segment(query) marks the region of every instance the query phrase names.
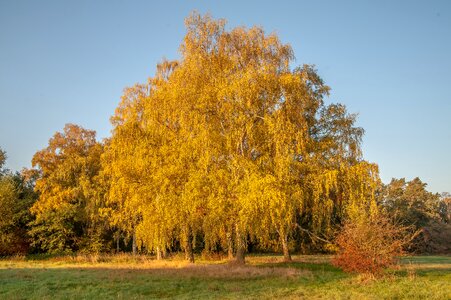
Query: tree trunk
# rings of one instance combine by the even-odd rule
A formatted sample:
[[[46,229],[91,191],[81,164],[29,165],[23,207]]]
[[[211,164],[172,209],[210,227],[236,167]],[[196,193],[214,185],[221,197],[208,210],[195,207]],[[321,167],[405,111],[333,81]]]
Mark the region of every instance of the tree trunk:
[[[137,233],[133,232],[132,241],[132,251],[133,255],[136,255],[137,251],[136,238],[136,234]]]
[[[244,265],[245,263],[245,250],[244,246],[237,246],[236,253],[235,262],[240,265]]]
[[[246,241],[244,236],[241,232],[238,227],[238,225],[236,225],[236,255],[235,260],[236,264],[240,264],[241,265],[245,264],[245,258],[246,246]]]
[[[185,259],[189,261],[190,263],[194,263],[194,256],[192,244],[193,242],[193,238],[191,229],[187,227],[185,231]]]
[[[162,258],[162,254],[160,248],[161,247],[157,247],[156,252],[157,260],[161,260]]]
[[[228,232],[230,233],[227,233],[227,247],[228,259],[231,260],[233,259],[233,245],[232,232]]]
[[[289,252],[288,241],[288,235],[282,232],[281,231],[280,237],[282,245],[283,251],[284,261],[288,261],[287,262],[292,260],[291,256]]]
[[[117,236],[116,245],[116,253],[119,253],[120,249],[120,235]]]

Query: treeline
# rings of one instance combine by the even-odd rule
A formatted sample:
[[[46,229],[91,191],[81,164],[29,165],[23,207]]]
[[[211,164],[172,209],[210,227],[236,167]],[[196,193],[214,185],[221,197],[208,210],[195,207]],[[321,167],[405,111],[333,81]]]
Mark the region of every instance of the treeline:
[[[224,20],[213,20],[208,16],[193,15],[186,20],[187,33],[180,48],[181,60],[165,61],[158,65],[156,75],[143,84],[126,89],[111,121],[113,126],[112,136],[102,142],[96,141],[95,132],[70,124],[50,139],[48,147],[36,153],[32,159],[33,169],[20,174],[2,173],[0,190],[1,212],[2,255],[23,251],[62,252],[82,251],[86,252],[127,251],[155,254],[160,259],[172,252],[183,250],[188,260],[194,261],[194,252],[222,252],[242,263],[247,251],[280,251],[288,261],[292,252],[321,252],[333,250],[333,238],[344,221],[385,212],[400,222],[424,229],[424,234],[418,235],[425,243],[415,243],[417,251],[449,251],[449,248],[432,249],[426,238],[433,238],[431,227],[449,228],[449,199],[426,191],[424,183],[417,179],[411,181],[395,180],[385,187],[379,180],[377,165],[363,160],[360,145],[364,130],[355,125],[356,115],[350,114],[342,104],[324,104],[329,90],[312,66],[306,65],[292,69],[293,57],[292,49],[273,34],[268,35],[260,28],[235,28],[227,32]]]

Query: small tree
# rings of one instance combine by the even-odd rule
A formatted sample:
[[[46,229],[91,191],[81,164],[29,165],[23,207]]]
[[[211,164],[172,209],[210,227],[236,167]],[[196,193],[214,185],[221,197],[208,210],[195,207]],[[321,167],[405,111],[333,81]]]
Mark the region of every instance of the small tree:
[[[346,222],[341,231],[336,238],[336,243],[340,250],[338,254],[333,260],[333,264],[347,272],[368,273],[375,275],[380,274],[382,270],[395,264],[399,256],[403,254],[403,247],[413,238],[408,233],[410,228],[403,226],[399,226],[391,221],[388,217],[383,216],[380,212],[372,216]]]

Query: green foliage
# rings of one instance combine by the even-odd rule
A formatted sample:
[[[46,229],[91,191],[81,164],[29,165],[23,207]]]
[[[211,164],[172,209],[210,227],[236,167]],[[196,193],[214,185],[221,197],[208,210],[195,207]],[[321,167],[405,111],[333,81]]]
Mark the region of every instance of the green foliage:
[[[447,224],[451,224],[451,194],[446,192],[442,193],[439,205],[439,214],[442,222]]]
[[[393,218],[396,218],[402,225],[413,225],[416,230],[421,231],[408,250],[415,252],[424,253],[429,252],[446,253],[450,251],[450,246],[451,227],[446,221],[447,209],[446,198],[441,198],[439,194],[434,194],[426,190],[427,185],[418,178],[408,181],[403,178],[401,179],[393,179],[389,184],[385,186],[380,196],[380,200],[381,204]]]
[[[391,214],[398,217],[401,222],[405,224],[413,224],[418,228],[426,226],[431,220],[440,218],[439,213],[439,204],[440,196],[427,191],[426,186],[419,178],[415,178],[411,181],[407,182],[404,178],[400,179],[393,179],[384,189],[382,197],[382,204],[388,211]]]
[[[36,200],[36,196],[31,185],[21,174],[13,174],[6,171],[0,174],[0,255],[9,255],[19,253],[26,253],[30,246],[30,241],[27,233],[28,225],[32,218],[29,209]],[[0,154],[5,158],[5,153],[0,150]]]
[[[4,151],[0,148],[0,175],[4,172],[3,167],[5,163],[7,157],[6,156],[6,152]]]
[[[77,213],[77,206],[68,204],[70,205],[62,205],[54,210],[46,210],[39,214],[38,218],[32,223],[32,227],[29,233],[33,238],[33,242],[34,246],[50,253],[59,253],[70,252],[73,250],[78,250],[77,239],[77,229],[82,225],[76,221],[75,216]]]

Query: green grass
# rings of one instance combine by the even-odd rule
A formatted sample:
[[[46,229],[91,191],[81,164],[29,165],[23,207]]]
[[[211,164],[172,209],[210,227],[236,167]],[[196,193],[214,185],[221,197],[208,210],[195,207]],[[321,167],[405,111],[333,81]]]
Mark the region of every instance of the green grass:
[[[159,262],[145,256],[133,257],[126,255],[114,256],[73,256],[25,257],[7,258],[0,260],[0,299],[141,299],[164,298],[191,299],[300,299],[451,299],[451,257],[441,256],[404,257],[400,269],[388,271],[382,278],[374,279],[363,276],[346,274],[329,264],[329,256],[294,256],[294,262],[284,263],[279,256],[252,256],[247,258],[248,264],[243,267],[230,265],[225,261],[205,261],[200,260],[192,266],[178,259]]]

